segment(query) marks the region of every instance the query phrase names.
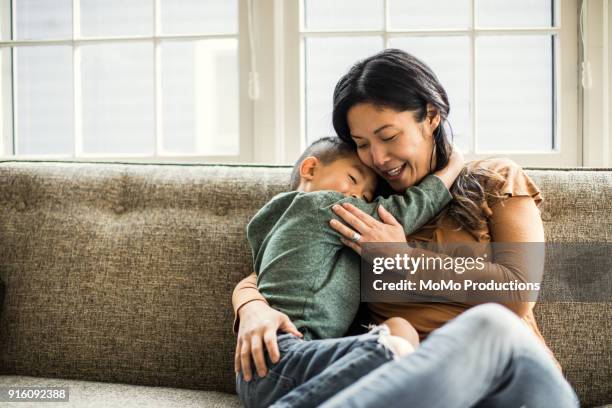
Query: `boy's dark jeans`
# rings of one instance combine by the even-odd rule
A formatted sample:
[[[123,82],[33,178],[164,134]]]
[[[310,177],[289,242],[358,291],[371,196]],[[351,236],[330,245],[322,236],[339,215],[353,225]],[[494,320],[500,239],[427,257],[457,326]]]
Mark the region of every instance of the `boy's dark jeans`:
[[[244,381],[241,373],[236,377],[237,393],[247,408],[256,407],[268,407],[276,402],[294,407],[308,407],[317,406],[357,380],[383,364],[393,360],[394,353],[385,346],[386,342],[378,340],[389,333],[386,326],[377,326],[368,333],[357,336],[332,339],[306,341],[290,334],[279,334],[278,341],[281,358],[277,364],[272,364],[266,354],[268,373],[264,378],[255,375],[250,382]]]

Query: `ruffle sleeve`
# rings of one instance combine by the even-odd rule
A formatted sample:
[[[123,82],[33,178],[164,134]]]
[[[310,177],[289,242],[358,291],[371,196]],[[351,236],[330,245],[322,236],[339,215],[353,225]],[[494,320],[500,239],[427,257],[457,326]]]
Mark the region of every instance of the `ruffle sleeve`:
[[[492,214],[491,208],[497,204],[511,197],[527,196],[532,198],[538,208],[544,200],[540,190],[533,181],[518,164],[511,160],[506,158],[492,158],[470,163],[472,170],[483,169],[490,171],[491,177],[483,176],[482,181],[483,186],[487,195],[485,213]]]

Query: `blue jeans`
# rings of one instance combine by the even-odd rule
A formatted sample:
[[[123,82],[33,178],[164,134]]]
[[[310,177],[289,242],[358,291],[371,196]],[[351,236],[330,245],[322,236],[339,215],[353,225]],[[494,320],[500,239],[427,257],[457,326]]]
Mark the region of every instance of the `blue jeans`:
[[[240,373],[236,378],[237,392],[245,407],[267,407],[275,403],[282,406],[301,407],[317,406],[373,370],[393,359],[394,354],[380,338],[388,335],[388,329],[384,326],[377,326],[368,333],[357,336],[332,339],[306,341],[291,334],[279,334],[278,343],[281,358],[273,365],[266,354],[266,362],[269,369],[266,377],[259,377],[256,373],[251,381],[246,382]]]
[[[441,407],[445,408],[460,407],[550,407],[559,408],[579,406],[577,397],[540,342],[517,316],[502,306],[487,304],[474,307],[431,334],[413,353],[393,361],[390,351],[381,345],[374,333],[341,339],[305,342],[290,335],[282,335],[279,339],[279,347],[291,356],[284,359],[271,369],[272,375],[246,383],[238,376],[238,393],[248,407],[262,406],[274,403],[274,407],[311,407],[321,405],[325,407]]]
[[[559,408],[580,406],[576,395],[540,342],[517,316],[503,307],[495,304],[486,304],[472,308],[431,334],[414,353],[380,367],[350,386],[344,388],[321,406],[328,408],[333,407],[445,407],[552,407]]]

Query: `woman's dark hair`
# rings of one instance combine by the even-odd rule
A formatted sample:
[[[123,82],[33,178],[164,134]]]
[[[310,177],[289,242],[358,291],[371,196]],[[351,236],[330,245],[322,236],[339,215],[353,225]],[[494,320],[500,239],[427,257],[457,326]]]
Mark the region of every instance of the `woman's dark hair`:
[[[419,123],[432,113],[427,111],[427,105],[431,104],[440,115],[441,121],[434,133],[434,149],[431,154],[436,156],[436,166],[429,171],[434,172],[446,166],[452,151],[452,132],[447,120],[450,109],[447,93],[431,69],[423,62],[407,52],[397,49],[388,49],[354,64],[350,69],[338,82],[335,88],[333,98],[333,125],[338,137],[356,148],[355,142],[351,139],[347,116],[350,109],[359,103],[370,103],[376,106],[390,108],[398,112],[411,111]],[[464,169],[451,188],[453,201],[441,214],[445,213],[451,216],[463,227],[470,230],[477,230],[486,227],[486,196],[482,178],[498,180],[499,176],[487,170],[475,168],[472,172]]]

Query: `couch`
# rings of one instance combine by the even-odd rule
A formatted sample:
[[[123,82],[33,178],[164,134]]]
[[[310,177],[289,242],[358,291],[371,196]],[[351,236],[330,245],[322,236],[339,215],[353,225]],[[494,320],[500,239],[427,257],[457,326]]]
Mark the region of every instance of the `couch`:
[[[0,314],[0,386],[70,386],[70,403],[57,406],[91,407],[172,406],[240,406],[234,391],[231,291],[236,283],[251,272],[251,254],[245,236],[245,226],[255,211],[274,195],[286,189],[291,168],[283,166],[135,164],[26,161],[0,161],[0,278],[6,287]],[[612,304],[604,302],[540,302],[535,311],[542,333],[564,368],[564,372],[586,407],[612,403]],[[548,241],[564,242],[612,242],[612,169],[528,169],[528,173],[540,187],[546,200],[541,210]],[[557,270],[546,270],[546,275],[557,274]]]

